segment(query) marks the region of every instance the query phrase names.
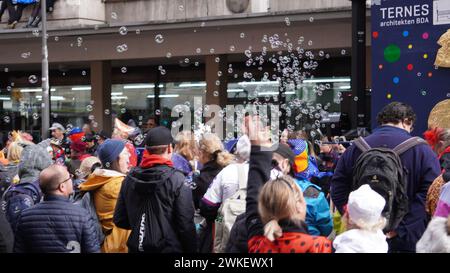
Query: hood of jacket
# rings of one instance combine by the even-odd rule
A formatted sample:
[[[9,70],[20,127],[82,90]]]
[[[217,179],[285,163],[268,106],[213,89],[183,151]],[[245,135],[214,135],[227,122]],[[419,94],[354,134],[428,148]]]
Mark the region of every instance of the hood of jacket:
[[[20,182],[32,182],[38,179],[41,171],[48,167],[52,164],[52,160],[49,154],[45,148],[41,145],[36,145],[32,144],[34,145],[29,145],[24,148],[22,152],[20,162],[18,166],[18,174],[20,178]]]
[[[132,170],[127,179],[131,184],[131,188],[140,194],[146,194],[154,192],[158,187],[166,182],[173,174],[176,170],[173,168],[166,165],[157,165],[150,168],[141,168],[139,167]]]
[[[106,184],[113,181],[118,180],[123,180],[126,175],[119,172],[113,170],[103,169],[96,169],[88,178],[86,181],[79,185],[80,192],[81,191],[92,191],[96,190]]]

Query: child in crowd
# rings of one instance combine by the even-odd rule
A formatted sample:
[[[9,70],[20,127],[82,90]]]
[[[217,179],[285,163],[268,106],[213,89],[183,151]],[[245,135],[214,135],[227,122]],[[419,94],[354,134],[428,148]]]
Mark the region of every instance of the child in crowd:
[[[382,212],[385,206],[385,199],[375,191],[371,189],[369,185],[362,185],[359,189],[350,193],[347,207],[347,211],[344,215],[344,218],[347,222],[347,231],[337,236],[333,243],[336,253],[388,253],[388,248],[386,237],[382,230],[386,223],[386,219],[382,216]]]

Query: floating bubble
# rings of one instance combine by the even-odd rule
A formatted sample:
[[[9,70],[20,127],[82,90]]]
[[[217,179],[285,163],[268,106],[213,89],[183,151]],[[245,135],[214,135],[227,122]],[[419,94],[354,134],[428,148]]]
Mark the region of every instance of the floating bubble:
[[[214,91],[213,94],[215,97],[219,96],[219,92],[218,91]]]
[[[341,55],[345,55],[346,54],[346,50],[344,49],[341,50]]]
[[[197,54],[200,54],[201,52],[201,48],[197,48],[196,51]]]
[[[199,62],[195,62],[194,65],[194,66],[198,67],[199,66]]]
[[[220,85],[220,81],[218,80],[215,82],[216,86],[219,86]]]
[[[172,54],[173,53],[170,52],[166,53],[166,57],[169,58],[173,57],[172,56]]]
[[[39,35],[39,31],[40,30],[36,29],[32,31],[33,36],[38,37]]]
[[[223,75],[222,71],[218,71],[217,73],[218,77],[221,77]]]
[[[29,83],[34,84],[36,84],[38,81],[38,79],[36,75],[30,75],[28,78]]]
[[[55,36],[54,39],[57,43],[59,41],[59,37],[57,36]]]
[[[220,58],[218,57],[216,57],[215,60],[216,63],[219,63],[220,62]]]
[[[156,109],[155,112],[156,115],[160,115],[161,113],[162,112],[158,109]]]
[[[39,118],[39,114],[37,113],[33,113],[32,116],[34,120],[40,119]]]
[[[244,50],[246,51],[244,52],[247,57],[250,58],[251,58],[252,54],[252,52],[251,51],[247,49],[248,50]]]
[[[235,46],[233,45],[231,45],[229,49],[232,53],[233,52],[235,51]]]
[[[121,108],[120,111],[122,114],[126,112],[126,108]]]
[[[231,74],[233,73],[233,68],[229,67],[231,68],[228,68],[228,73]]]
[[[140,29],[136,29],[136,33],[138,36],[141,32],[141,30]]]
[[[95,116],[93,115],[89,115],[88,118],[89,120],[93,121],[95,118]]]
[[[93,106],[91,105],[87,105],[86,108],[87,111],[90,112],[93,110]]]
[[[203,27],[207,24],[204,22],[203,22],[199,25],[202,27]]]
[[[245,38],[245,33],[240,33],[240,38]]]
[[[127,68],[126,67],[122,67],[121,69],[121,73],[127,73]]]
[[[118,45],[116,48],[117,52],[122,53],[128,50],[128,48],[127,44],[121,44],[123,45]]]
[[[423,75],[421,74],[423,73],[419,72],[417,74],[418,77],[421,77]]]
[[[3,121],[6,123],[10,123],[10,117],[8,116],[4,116]]]
[[[31,52],[25,52],[21,54],[21,57],[25,59],[29,58],[31,56]]]
[[[183,5],[179,5],[178,8],[179,11],[184,11],[184,6]]]
[[[116,12],[112,12],[111,14],[111,18],[115,20],[117,20],[118,17]]]
[[[421,93],[422,96],[426,96],[427,95],[427,91],[426,90],[422,90]]]
[[[86,76],[87,72],[83,70],[81,74],[83,75],[81,76]]]
[[[446,95],[449,99],[450,97],[450,93],[447,93]]]
[[[313,41],[311,40],[309,40],[308,43],[309,46],[312,46],[313,45]]]
[[[184,63],[189,63],[190,61],[190,59],[189,58],[185,58],[184,61]]]
[[[285,22],[287,26],[290,26],[291,23],[289,17],[285,17]]]
[[[159,44],[163,43],[164,42],[164,38],[162,34],[157,34],[155,37],[155,42]]]
[[[314,17],[311,16],[309,19],[309,20],[311,23],[314,22]]]
[[[210,51],[211,54],[214,54],[215,50],[214,48],[211,48]]]
[[[355,102],[358,101],[358,97],[356,95],[353,99]]]
[[[163,68],[160,72],[161,75],[165,75],[166,74],[166,70],[164,69]]]
[[[124,26],[123,26],[119,28],[119,31],[120,35],[126,35],[128,33],[128,29]]]
[[[333,130],[335,128],[335,124],[331,124],[330,126]]]

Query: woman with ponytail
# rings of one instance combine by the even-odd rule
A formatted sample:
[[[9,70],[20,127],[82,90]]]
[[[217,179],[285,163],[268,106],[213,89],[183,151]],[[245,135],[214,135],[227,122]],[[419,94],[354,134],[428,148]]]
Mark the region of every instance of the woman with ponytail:
[[[194,178],[194,185],[196,186],[193,190],[193,196],[195,208],[199,210],[200,202],[213,180],[222,169],[234,161],[234,156],[226,151],[221,141],[216,135],[209,133],[204,133],[199,141],[199,160],[203,167],[200,171],[200,174]],[[213,250],[213,226],[214,220],[204,220],[201,224],[199,251],[202,253],[211,253]]]
[[[268,134],[268,130],[263,130],[257,125],[258,121],[251,117],[246,117],[246,129],[252,144],[250,159],[250,164],[247,189],[246,223],[248,234],[248,249],[250,253],[331,253],[331,242],[324,237],[309,235],[305,224],[306,204],[301,191],[292,178],[285,176],[270,181],[270,174],[272,158],[271,144]]]
[[[226,166],[233,162],[234,156],[225,150],[224,146],[220,140],[216,135],[209,133],[205,133],[199,141],[199,160],[203,167],[200,171],[200,175],[195,178],[194,181],[196,187],[193,192],[194,198],[195,207],[199,208],[200,201],[206,192],[209,186],[218,173]]]

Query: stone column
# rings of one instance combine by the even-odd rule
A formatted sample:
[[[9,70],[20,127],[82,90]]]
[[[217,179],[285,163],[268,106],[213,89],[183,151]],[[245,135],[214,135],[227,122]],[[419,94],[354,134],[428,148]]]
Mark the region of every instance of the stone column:
[[[94,102],[93,114],[98,125],[96,131],[104,130],[111,133],[113,126],[111,104],[111,61],[94,61],[90,63],[91,73],[91,98]],[[109,109],[109,113],[105,114],[105,109]]]

